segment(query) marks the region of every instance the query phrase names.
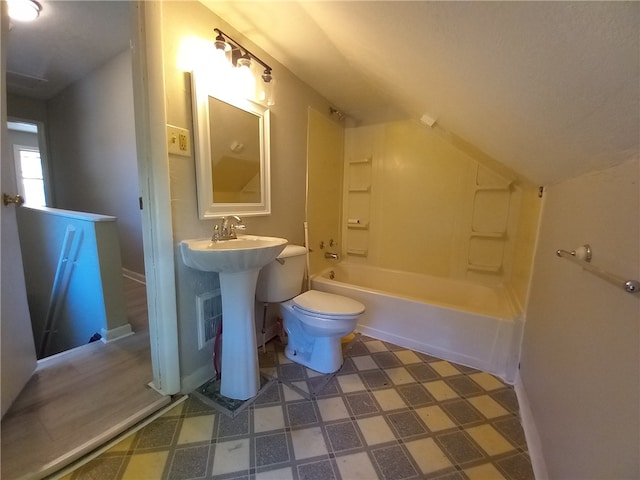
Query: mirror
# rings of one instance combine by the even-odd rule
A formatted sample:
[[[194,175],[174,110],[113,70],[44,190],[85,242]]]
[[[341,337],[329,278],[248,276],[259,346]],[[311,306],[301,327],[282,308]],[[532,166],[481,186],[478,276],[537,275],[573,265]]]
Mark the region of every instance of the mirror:
[[[193,108],[198,207],[200,219],[209,219],[232,214],[245,216],[270,215],[270,146],[269,142],[270,128],[270,117],[268,108],[251,101],[222,94],[211,86],[216,84],[207,80],[208,76],[194,71],[192,75]]]

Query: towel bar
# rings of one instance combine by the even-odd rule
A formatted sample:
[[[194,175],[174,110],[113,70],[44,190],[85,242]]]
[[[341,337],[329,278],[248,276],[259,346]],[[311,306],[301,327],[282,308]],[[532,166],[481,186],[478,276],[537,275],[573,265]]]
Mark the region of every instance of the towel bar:
[[[576,251],[568,251],[560,249],[555,252],[557,256],[571,261],[581,266],[585,270],[597,276],[602,279],[622,288],[629,293],[636,293],[640,292],[640,282],[636,280],[626,280],[623,278],[601,269],[589,263],[591,259],[592,253],[591,249],[589,245],[582,247],[588,251],[588,256],[586,260],[582,260],[576,257]]]

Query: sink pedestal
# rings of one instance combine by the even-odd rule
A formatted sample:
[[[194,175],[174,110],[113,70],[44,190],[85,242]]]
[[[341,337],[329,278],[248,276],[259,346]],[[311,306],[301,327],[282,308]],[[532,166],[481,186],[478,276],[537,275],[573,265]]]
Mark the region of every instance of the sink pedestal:
[[[288,240],[282,238],[247,235],[242,235],[235,239],[213,241],[209,239],[200,239],[184,240],[180,242],[180,251],[184,264],[199,271],[215,272],[219,274],[223,313],[222,324],[222,350],[220,394],[231,399],[245,400],[256,396],[259,390],[260,382],[255,326],[255,293],[257,280],[260,269],[275,259],[284,248]]]
[[[222,300],[222,342],[221,381],[220,392],[223,396],[234,399],[244,400],[256,396],[260,386],[258,354],[256,343],[255,320],[255,293],[257,280],[260,269],[232,273],[221,272],[219,275]]]

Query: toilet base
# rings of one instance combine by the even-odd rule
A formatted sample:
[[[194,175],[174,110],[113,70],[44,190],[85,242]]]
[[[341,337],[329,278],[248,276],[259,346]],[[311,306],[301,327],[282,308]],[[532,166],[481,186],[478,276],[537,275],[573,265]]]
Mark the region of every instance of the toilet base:
[[[342,353],[341,342],[341,337],[316,337],[311,345],[307,344],[302,349],[289,335],[289,342],[285,350],[285,356],[290,360],[320,373],[327,374],[334,373],[340,369],[344,361]]]
[[[334,318],[306,313],[296,305],[294,299],[281,304],[283,317],[283,324],[288,336],[288,342],[285,352],[286,357],[290,360],[320,373],[327,374],[333,373],[339,370],[343,363],[342,344],[341,339],[355,330],[359,315],[343,316],[339,318]]]

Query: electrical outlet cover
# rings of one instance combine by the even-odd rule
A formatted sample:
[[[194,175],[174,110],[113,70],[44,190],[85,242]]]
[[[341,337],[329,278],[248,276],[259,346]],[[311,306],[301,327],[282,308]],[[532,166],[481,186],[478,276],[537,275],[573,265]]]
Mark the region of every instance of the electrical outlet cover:
[[[167,124],[167,141],[169,154],[179,155],[187,157],[191,157],[191,147],[190,134],[189,130]]]

